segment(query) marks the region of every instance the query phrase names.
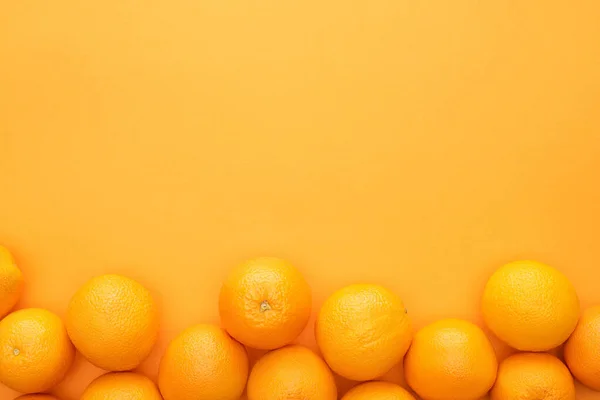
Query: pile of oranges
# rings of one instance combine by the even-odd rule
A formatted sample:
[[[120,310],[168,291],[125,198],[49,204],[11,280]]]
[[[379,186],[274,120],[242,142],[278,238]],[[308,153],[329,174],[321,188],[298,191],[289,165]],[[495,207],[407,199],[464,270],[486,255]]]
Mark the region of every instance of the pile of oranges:
[[[221,288],[219,303],[221,326],[202,324],[189,327],[171,341],[160,363],[157,384],[143,375],[132,372],[150,353],[158,338],[159,318],[157,307],[148,290],[135,280],[117,275],[105,275],[93,278],[76,292],[69,303],[65,320],[44,309],[24,309],[9,313],[18,300],[23,288],[23,277],[7,249],[0,246],[0,383],[25,394],[18,400],[57,400],[47,393],[62,380],[73,361],[76,349],[91,363],[110,372],[92,381],[80,400],[237,400],[246,392],[249,400],[335,400],[339,397],[333,373],[360,383],[343,396],[343,400],[414,400],[417,396],[425,400],[476,400],[490,394],[492,400],[575,400],[574,376],[592,389],[600,390],[600,307],[591,308],[581,315],[578,297],[571,283],[556,269],[535,261],[518,261],[502,266],[489,279],[483,291],[481,306],[484,322],[491,332],[519,352],[498,363],[493,346],[482,329],[469,321],[454,319],[439,320],[414,332],[408,311],[400,297],[383,286],[372,284],[355,284],[339,289],[326,300],[317,314],[314,331],[320,355],[305,347],[292,344],[308,324],[312,306],[311,289],[301,273],[285,260],[267,257],[251,260],[232,270]],[[407,388],[377,380],[396,365],[403,362]],[[247,348],[268,351],[250,369]],[[564,362],[546,352],[564,344]]]

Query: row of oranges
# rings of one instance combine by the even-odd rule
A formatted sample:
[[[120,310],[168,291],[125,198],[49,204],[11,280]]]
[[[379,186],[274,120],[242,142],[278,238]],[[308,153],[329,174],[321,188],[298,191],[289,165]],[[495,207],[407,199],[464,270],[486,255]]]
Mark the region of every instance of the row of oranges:
[[[323,359],[305,347],[291,344],[306,327],[311,313],[311,290],[301,273],[287,262],[276,258],[260,258],[248,261],[230,272],[221,289],[219,304],[222,327],[202,324],[188,328],[169,344],[160,364],[157,387],[150,379],[129,371],[137,367],[149,354],[157,340],[159,325],[157,308],[148,290],[132,279],[117,275],[104,275],[91,279],[76,292],[69,304],[64,324],[59,317],[44,309],[24,309],[6,315],[19,299],[24,280],[8,251],[0,246],[0,382],[22,393],[47,392],[62,380],[73,360],[75,348],[92,364],[111,372],[95,380],[84,392],[81,400],[188,400],[237,400],[247,388],[248,400],[337,400],[337,391],[332,371],[353,381],[373,381],[404,360],[406,383],[424,400],[479,399],[490,391],[493,400],[531,399],[566,400],[576,399],[571,372],[585,384],[600,391],[600,309],[591,309],[580,319],[579,300],[573,287],[565,276],[551,267],[531,261],[509,263],[493,273],[485,288],[482,303],[484,320],[492,332],[511,346],[523,352],[510,357],[498,365],[494,349],[481,329],[468,321],[452,319],[438,321],[413,333],[409,316],[401,298],[381,285],[357,284],[340,289],[328,298],[319,311],[315,325],[315,337]],[[368,382],[357,386],[344,396],[344,400],[407,400],[415,398],[399,385],[382,382]],[[244,346],[270,351],[249,371],[248,355]],[[557,358],[544,352],[565,343],[565,358],[570,370]],[[48,399],[38,395],[19,399]]]

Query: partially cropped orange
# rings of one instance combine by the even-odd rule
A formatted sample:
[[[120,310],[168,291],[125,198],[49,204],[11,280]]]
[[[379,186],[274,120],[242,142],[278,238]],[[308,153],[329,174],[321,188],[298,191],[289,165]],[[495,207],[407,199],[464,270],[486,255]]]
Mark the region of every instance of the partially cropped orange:
[[[313,400],[337,400],[337,390],[332,372],[323,360],[307,348],[296,345],[292,345],[270,352],[259,360],[253,368],[248,381],[247,400],[288,400],[292,399]]]
[[[17,266],[14,259],[8,249],[0,245],[0,318],[2,318],[10,312],[19,299],[23,291],[24,283],[23,277],[21,271]]]
[[[310,287],[300,272],[288,262],[275,257],[263,257],[247,261],[230,272],[221,289],[219,301],[219,308],[222,324],[235,339],[252,348],[267,350],[275,349],[291,343],[303,331],[310,317],[312,296]]]
[[[22,393],[31,393],[44,392],[50,389],[60,382],[74,361],[75,350],[68,337],[64,324],[58,316],[44,309],[31,308],[17,311],[10,314],[0,321],[0,382],[12,389]]]
[[[163,400],[156,385],[147,377],[140,374],[129,372],[119,372],[117,373],[110,373],[100,376],[90,383],[80,398],[80,400]]]
[[[229,336],[226,331],[217,326],[200,324],[190,327],[177,336],[168,346],[160,363],[158,379],[159,388],[165,400],[238,400],[244,390],[248,376],[249,362],[245,348]]]
[[[325,301],[317,317],[315,328],[316,341],[326,361],[333,371],[348,379],[359,381],[371,380],[380,377],[401,361],[410,345],[412,337],[411,323],[402,300],[394,293],[382,286],[370,284],[354,284],[338,290]]]
[[[498,365],[494,350],[489,340],[479,327],[467,321],[456,319],[445,319],[433,323],[423,328],[416,333],[411,347],[406,356],[404,366],[406,381],[415,392],[425,400],[476,400],[484,396],[491,388],[495,381]]]
[[[75,346],[88,361],[96,366],[109,371],[126,371],[137,367],[150,353],[158,337],[159,321],[157,307],[149,291],[135,280],[119,275],[103,275],[94,278],[83,285],[72,298],[68,307],[66,325],[69,335]]]
[[[581,382],[585,385],[595,390],[600,391],[600,306],[596,306],[585,310],[575,330],[565,345],[564,350],[564,355],[565,361],[573,375]]]
[[[24,395],[17,398],[14,400],[59,400],[59,399],[51,395],[43,394],[27,394],[29,395]]]
[[[342,400],[416,400],[409,392],[398,385],[388,382],[375,382],[369,382],[358,385],[349,391],[346,395],[342,397]]]
[[[575,329],[580,313],[579,299],[572,284],[561,272],[547,265],[534,261],[517,261],[505,265],[497,270],[487,282],[482,299],[482,310],[485,323],[496,336],[512,347],[522,351],[547,351],[564,343]]]
[[[568,369],[558,358],[546,353],[519,353],[505,359],[500,365],[496,382],[491,392],[491,400],[575,400],[576,394],[573,379]]]

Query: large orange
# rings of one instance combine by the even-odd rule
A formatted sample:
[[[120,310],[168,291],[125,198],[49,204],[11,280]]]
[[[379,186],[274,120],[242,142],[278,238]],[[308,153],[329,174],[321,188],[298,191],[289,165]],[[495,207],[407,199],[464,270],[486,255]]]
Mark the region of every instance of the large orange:
[[[534,261],[517,261],[505,265],[497,270],[487,282],[482,299],[482,311],[486,324],[494,334],[509,345],[521,351],[547,351],[564,343],[575,328],[580,314],[579,300],[574,288],[565,275],[550,266]]]
[[[349,391],[346,395],[342,397],[342,400],[415,400],[415,398],[407,391],[398,385],[388,382],[380,382],[376,381],[374,382],[369,382],[358,385]]]
[[[252,370],[248,383],[248,400],[287,400],[291,399],[314,400],[337,400],[337,390],[332,373],[326,363],[309,349],[298,345],[292,345],[270,352],[259,360]]]
[[[15,305],[19,299],[23,291],[24,283],[21,271],[17,266],[10,252],[4,247],[0,245],[0,318],[3,318]]]
[[[27,394],[29,395],[24,395],[17,398],[14,400],[59,400],[59,399],[51,395],[43,394]]]
[[[359,381],[371,380],[381,376],[402,360],[410,344],[412,337],[411,323],[402,300],[395,294],[382,286],[370,284],[354,284],[338,290],[325,301],[318,315],[315,328],[316,340],[327,363],[338,374],[349,379]]]
[[[80,398],[80,400],[163,400],[156,385],[148,378],[140,374],[129,372],[120,372],[116,373],[112,372],[101,376],[90,383]]]
[[[137,367],[149,354],[157,339],[159,326],[158,310],[150,293],[144,286],[134,280],[120,275],[104,275],[93,278],[82,286],[71,299],[68,308],[66,324],[69,335],[75,346],[87,360],[98,367],[110,371],[126,371]]]
[[[564,349],[564,355],[565,361],[574,376],[585,385],[595,390],[600,391],[600,306],[596,306],[585,310],[575,330],[566,343]]]
[[[43,392],[50,389],[62,380],[74,360],[75,350],[69,339],[62,320],[56,315],[44,309],[31,308],[17,311],[10,314],[0,321],[0,382],[13,389],[22,393],[30,393]]]
[[[491,388],[495,381],[498,365],[494,350],[490,342],[482,330],[477,326],[467,321],[456,319],[445,319],[433,323],[423,328],[416,333],[411,347],[406,356],[404,363],[406,381],[419,396],[426,400],[475,400],[484,396]]]
[[[505,359],[500,365],[496,382],[491,392],[491,400],[575,400],[575,389],[573,379],[567,367],[558,359],[550,354],[542,353],[519,353]]]
[[[205,325],[201,324],[190,327],[177,336],[168,346],[160,364],[158,380],[160,390],[165,400],[238,400],[244,390],[248,376],[248,357],[244,347],[228,335],[226,331],[214,325]]]
[[[267,350],[278,348],[290,343],[303,331],[310,317],[312,300],[310,287],[300,272],[288,262],[274,257],[264,257],[247,261],[230,272],[223,285],[220,293],[219,306],[222,324],[235,339],[250,347]]]

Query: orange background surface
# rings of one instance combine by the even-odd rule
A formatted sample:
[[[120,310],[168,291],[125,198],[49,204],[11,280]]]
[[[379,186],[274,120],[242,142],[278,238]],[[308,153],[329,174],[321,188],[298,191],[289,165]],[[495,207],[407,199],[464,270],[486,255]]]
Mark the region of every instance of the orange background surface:
[[[560,268],[574,283],[585,307],[600,301],[600,1],[415,1],[411,0],[333,1],[126,0],[66,1],[2,0],[0,10],[0,241],[13,251],[26,276],[27,288],[19,307],[42,306],[62,315],[74,290],[92,276],[113,271],[132,276],[151,288],[162,307],[161,340],[141,370],[154,378],[165,344],[185,327],[198,322],[218,322],[217,300],[220,283],[230,267],[249,257],[268,254],[287,258],[300,268],[314,289],[314,309],[335,289],[355,281],[384,283],[403,297],[417,328],[442,317],[458,317],[480,322],[479,299],[486,278],[502,263],[521,258],[536,259]],[[66,400],[75,400],[99,371],[80,359],[56,393]],[[298,340],[313,347],[312,323]],[[600,395],[579,388],[578,399],[600,399]],[[0,386],[0,399],[12,399],[16,394]],[[390,372],[385,378],[401,382],[400,368]],[[343,392],[352,383],[339,381]],[[509,351],[497,343],[500,356]]]

